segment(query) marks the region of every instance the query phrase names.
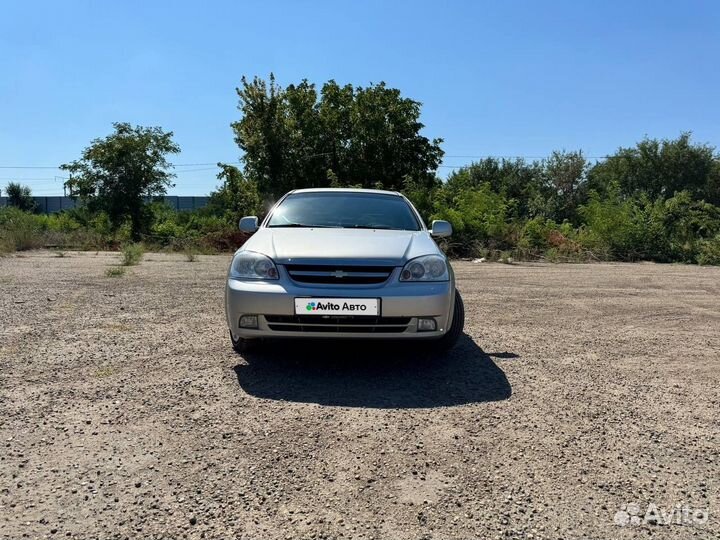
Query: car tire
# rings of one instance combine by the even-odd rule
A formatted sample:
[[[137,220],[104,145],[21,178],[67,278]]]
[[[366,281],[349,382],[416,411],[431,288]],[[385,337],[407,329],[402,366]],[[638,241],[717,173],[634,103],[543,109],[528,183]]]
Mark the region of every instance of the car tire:
[[[248,352],[254,349],[258,340],[254,339],[238,338],[237,340],[233,338],[232,334],[230,335],[232,346],[236,353],[240,353],[240,354]]]
[[[456,289],[452,321],[451,326],[446,334],[435,342],[435,346],[438,351],[446,351],[452,348],[463,334],[465,317],[464,306],[460,293]]]

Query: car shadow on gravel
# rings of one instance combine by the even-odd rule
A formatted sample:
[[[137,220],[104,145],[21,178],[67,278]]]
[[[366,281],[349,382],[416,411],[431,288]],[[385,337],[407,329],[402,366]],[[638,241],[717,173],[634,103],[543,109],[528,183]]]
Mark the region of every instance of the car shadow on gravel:
[[[282,341],[266,343],[258,351],[244,354],[245,362],[234,367],[240,387],[249,394],[259,398],[334,406],[380,408],[428,408],[503,400],[511,397],[511,387],[502,369],[468,335],[464,335],[450,352],[440,354],[428,352],[427,346],[398,343],[342,341]]]

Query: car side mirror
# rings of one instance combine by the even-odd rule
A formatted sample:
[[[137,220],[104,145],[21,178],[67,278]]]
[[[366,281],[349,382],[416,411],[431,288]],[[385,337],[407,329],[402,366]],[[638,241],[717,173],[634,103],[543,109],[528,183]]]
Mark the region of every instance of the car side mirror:
[[[451,236],[452,232],[452,226],[449,222],[442,220],[434,220],[431,225],[431,229],[430,234],[434,237],[447,237]]]
[[[242,218],[239,222],[239,228],[242,232],[249,233],[253,233],[257,231],[258,227],[258,220],[257,216],[247,216]]]

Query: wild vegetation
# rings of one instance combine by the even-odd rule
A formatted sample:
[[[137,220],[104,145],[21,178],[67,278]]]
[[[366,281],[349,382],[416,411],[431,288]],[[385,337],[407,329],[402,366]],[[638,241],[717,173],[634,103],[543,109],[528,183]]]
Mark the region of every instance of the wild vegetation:
[[[692,142],[689,132],[670,140],[647,139],[591,163],[580,151],[556,151],[543,160],[486,158],[455,170],[443,181],[436,174],[442,158],[441,140],[422,136],[421,105],[382,83],[365,88],[328,81],[319,90],[306,80],[282,89],[271,76],[270,81],[243,79],[238,94],[241,118],[231,124],[242,155],[242,168],[218,162],[218,185],[206,207],[190,212],[177,212],[153,200],[173,185],[169,156],[180,151],[170,131],[118,123],[110,136],[94,140],[77,161],[61,166],[72,175],[66,187],[84,203],[78,209],[50,215],[36,215],[28,189],[15,183],[7,187],[11,207],[0,210],[0,252],[48,246],[84,249],[115,249],[141,241],[152,249],[162,248],[182,251],[192,263],[196,253],[236,249],[246,239],[236,226],[242,215],[262,215],[273,201],[288,190],[307,187],[348,186],[399,190],[410,198],[426,220],[447,219],[456,232],[444,247],[453,256],[485,257],[505,261],[540,258],[553,261],[612,260],[720,264],[720,157],[713,146]]]
[[[139,264],[144,254],[144,247],[139,243],[130,243],[122,247],[122,266],[133,266]]]
[[[546,160],[536,161],[486,159],[451,174],[447,181],[430,192],[411,188],[407,194],[423,208],[424,215],[451,221],[456,232],[449,247],[457,253],[485,256],[511,250],[516,258],[544,257],[553,260],[645,260],[710,264],[719,264],[720,231],[720,161],[710,146],[692,144],[687,133],[674,140],[643,140],[634,148],[621,148],[617,153],[598,163],[589,164],[580,152],[556,152]]]
[[[115,132],[103,139],[97,139],[81,153],[83,157],[68,164],[62,164],[60,168],[70,173],[70,178],[64,185],[83,202],[90,212],[104,212],[111,229],[115,231],[126,223],[130,226],[130,235],[133,240],[139,240],[143,231],[147,229],[152,217],[143,198],[164,195],[174,175],[167,170],[171,168],[166,155],[180,152],[179,146],[172,141],[172,132],[168,133],[157,127],[148,128],[139,126],[134,127],[126,123],[114,123]]]
[[[105,272],[106,277],[111,277],[115,278],[124,276],[126,272],[126,268],[123,266],[112,266],[107,268]]]

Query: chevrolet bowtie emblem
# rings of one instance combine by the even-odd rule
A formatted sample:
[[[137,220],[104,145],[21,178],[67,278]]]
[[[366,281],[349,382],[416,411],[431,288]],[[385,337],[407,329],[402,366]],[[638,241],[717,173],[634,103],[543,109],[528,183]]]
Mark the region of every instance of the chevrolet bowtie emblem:
[[[336,270],[332,275],[336,278],[343,278],[347,276],[348,274],[345,272],[341,270]]]

